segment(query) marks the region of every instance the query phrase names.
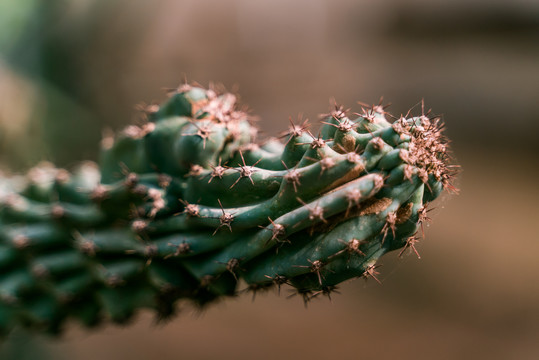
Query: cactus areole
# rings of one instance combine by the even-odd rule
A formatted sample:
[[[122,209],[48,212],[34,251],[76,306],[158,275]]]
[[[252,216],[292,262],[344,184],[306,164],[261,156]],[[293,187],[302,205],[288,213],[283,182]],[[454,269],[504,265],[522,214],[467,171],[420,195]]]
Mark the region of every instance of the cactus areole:
[[[7,334],[15,325],[58,334],[67,320],[74,319],[89,327],[100,323],[103,319],[121,323],[130,319],[139,308],[154,308],[161,319],[173,315],[178,300],[185,299],[201,306],[245,288],[255,291],[285,284],[293,287],[307,301],[318,295],[329,295],[341,281],[360,277],[378,279],[377,260],[392,249],[418,254],[414,245],[421,236],[420,226],[427,220],[427,205],[445,189],[451,190],[452,169],[440,119],[427,116],[401,117],[390,123],[382,105],[362,108],[362,113],[351,118],[341,106],[323,117],[321,130],[313,135],[306,122],[291,125],[281,138],[256,142],[257,130],[246,113],[237,108],[235,95],[183,84],[163,104],[145,107],[145,125],[128,127],[114,137],[104,138],[101,164],[84,163],[71,173],[45,164],[30,170],[27,175],[0,179],[0,331]]]

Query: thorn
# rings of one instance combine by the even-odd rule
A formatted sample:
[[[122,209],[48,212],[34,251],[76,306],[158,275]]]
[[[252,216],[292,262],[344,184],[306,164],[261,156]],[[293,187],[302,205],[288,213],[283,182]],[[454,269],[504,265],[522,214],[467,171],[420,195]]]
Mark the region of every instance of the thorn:
[[[337,290],[337,286],[331,285],[333,286],[325,286],[320,290],[312,293],[311,300],[321,294],[327,296],[330,302],[332,302],[331,293],[335,292],[335,293],[339,294],[341,293]]]
[[[417,250],[415,246],[415,244],[419,242],[419,240],[415,235],[410,237],[406,240],[406,243],[402,250],[400,252],[398,256],[400,258],[402,258],[402,254],[406,251],[405,250],[409,248],[412,249],[418,258],[419,259],[421,259],[421,257]]]
[[[324,278],[322,274],[321,273],[322,268],[328,264],[318,260],[312,261],[309,259],[306,260],[311,264],[310,266],[302,265],[294,265],[294,267],[309,268],[312,273],[316,273],[318,277],[319,283],[321,286],[322,284],[322,279]]]
[[[331,113],[320,114],[320,117],[323,118],[331,117],[338,121],[338,120],[347,116],[347,112],[351,110],[349,109],[344,109],[343,105],[338,105],[335,98],[330,98],[330,104],[333,108],[334,109],[329,112]]]
[[[312,142],[308,143],[300,143],[303,144],[309,144],[313,150],[314,149],[321,148],[325,146],[326,144],[325,140],[321,137],[321,133],[319,132],[318,136],[316,137],[309,131],[307,131],[309,135],[313,138]]]
[[[218,177],[220,179],[222,179],[222,177],[224,174],[226,170],[226,167],[222,166],[221,163],[222,160],[220,156],[219,158],[219,162],[217,166],[210,165],[210,166],[212,169],[212,171],[210,175],[210,179],[208,180],[208,184],[216,177]]]
[[[334,158],[328,156],[321,158],[319,162],[321,167],[321,171],[320,175],[321,175],[327,170],[328,170],[334,166],[335,166],[336,163]]]
[[[381,96],[379,101],[377,105],[374,104],[370,105],[366,103],[360,101],[356,102],[363,107],[367,108],[371,111],[386,115],[386,113],[385,109],[391,105],[391,103],[386,104],[388,105],[383,105],[383,96]]]
[[[291,170],[286,166],[285,162],[281,160],[282,163],[285,168],[288,172],[284,177],[285,180],[289,183],[291,183],[294,188],[294,192],[297,193],[297,186],[300,185],[300,173],[295,167]]]
[[[354,164],[362,164],[363,162],[363,161],[360,155],[355,152],[348,152],[346,155],[346,160],[351,163]],[[363,168],[365,167],[364,165]]]
[[[364,244],[368,243],[369,242],[365,240],[361,240],[354,238],[350,240],[349,241],[345,241],[341,239],[338,239],[338,241],[344,244],[345,244],[345,248],[332,255],[327,258],[330,259],[339,255],[345,252],[348,252],[348,260],[349,262],[352,254],[357,254],[364,257],[367,255],[365,253],[361,251],[360,247]]]
[[[280,297],[281,288],[281,285],[286,284],[286,285],[290,285],[288,279],[284,276],[280,275],[276,275],[273,277],[272,277],[268,275],[265,275],[263,276],[271,280],[272,280],[273,284],[277,285],[278,287],[278,293]]]
[[[414,168],[413,166],[409,165],[405,165],[404,168],[404,178],[408,180],[411,184],[413,182]]]
[[[309,220],[314,221],[315,219],[319,219],[325,223],[327,223],[327,220],[323,217],[324,209],[321,207],[317,205],[314,206],[314,208],[310,208],[305,202],[298,197],[296,197],[296,200],[309,209]]]
[[[203,141],[203,149],[205,149],[206,143],[206,139],[209,139],[213,130],[211,126],[212,125],[207,125],[199,126],[195,121],[191,120],[189,120],[190,123],[194,125],[197,129],[197,133],[187,134],[181,134],[181,136],[199,136]],[[213,142],[211,139],[209,140]]]
[[[241,178],[243,178],[248,177],[251,182],[254,186],[254,182],[252,178],[253,173],[257,170],[253,168],[263,159],[259,159],[256,163],[251,166],[247,166],[245,162],[245,160],[242,152],[240,149],[239,153],[243,163],[243,165],[239,164],[238,164],[240,167],[239,171],[240,175],[236,181],[230,186],[230,190],[231,189],[238,183]]]
[[[374,265],[369,265],[364,272],[362,276],[363,277],[367,280],[370,276],[371,277],[377,282],[380,284],[382,284],[380,280],[375,276],[381,274],[375,270],[377,268],[383,265],[376,265],[372,264]]]
[[[346,198],[348,202],[347,210],[346,210],[345,214],[345,218],[349,216],[349,212],[355,204],[356,207],[359,207],[361,203],[362,198],[363,198],[360,190],[356,188],[349,190],[346,194]]]
[[[222,211],[222,215],[219,219],[220,221],[220,225],[214,232],[213,234],[214,236],[221,227],[225,226],[229,228],[230,232],[232,232],[231,224],[234,219],[234,217],[232,213],[226,213],[221,203],[220,199],[218,199],[218,202],[220,206]]]
[[[173,254],[169,254],[164,257],[164,259],[167,259],[171,257],[176,257],[182,255],[189,254],[187,253],[192,253],[190,246],[191,245],[184,240],[179,244],[168,243],[167,245],[169,246],[176,247],[176,249],[174,253]]]
[[[178,199],[184,206],[184,210],[178,213],[174,214],[175,216],[181,214],[185,213],[190,217],[199,217],[200,215],[200,210],[199,206],[195,204],[191,204],[186,201],[182,199]]]
[[[322,123],[336,128],[340,131],[344,133],[354,130],[357,125],[345,117],[341,118],[335,118],[335,120],[339,123],[337,124],[330,123],[323,121],[320,122]]]
[[[388,232],[391,228],[393,238],[395,238],[396,225],[397,219],[397,214],[394,212],[389,212],[386,217],[386,221],[382,229],[383,238],[382,239],[381,244],[383,245]]]
[[[419,210],[418,208],[418,223],[419,223],[421,227],[422,237],[423,239],[425,237],[424,232],[424,223],[427,223],[431,221],[431,219],[428,215],[428,211],[429,212],[435,209],[434,208],[428,209],[429,203],[425,203]]]
[[[286,239],[283,240],[277,239],[281,236],[285,236],[286,234],[285,226],[281,224],[275,223],[269,216],[268,219],[273,227],[270,230],[268,227],[258,226],[261,228],[267,230],[272,231],[272,237],[266,241],[266,245],[271,241],[282,242],[282,243],[286,242],[290,243],[290,240]]]
[[[353,113],[363,118],[369,122],[370,123],[374,123],[376,119],[376,117],[375,112],[373,108],[367,108],[363,107],[361,108],[362,112],[360,113]]]
[[[281,138],[290,135],[289,139],[286,141],[285,146],[289,143],[292,138],[301,136],[305,131],[309,128],[310,124],[308,124],[308,119],[305,119],[301,125],[295,125],[291,117],[289,117],[290,126],[288,130],[279,137]],[[301,113],[298,117],[298,122],[302,122],[302,115]]]
[[[375,137],[368,142],[372,144],[372,145],[375,150],[378,151],[382,150],[385,144],[385,142],[379,137]]]
[[[237,268],[238,270],[240,263],[240,261],[239,260],[235,258],[231,258],[226,264],[226,270],[232,274],[236,281],[238,281],[238,278],[235,272]]]
[[[216,263],[225,265],[225,269],[232,274],[236,281],[238,281],[239,280],[235,272],[236,272],[237,269],[244,271],[246,270],[239,267],[240,263],[243,259],[244,258],[239,259],[235,258],[230,258],[226,263],[224,262],[216,261]]]

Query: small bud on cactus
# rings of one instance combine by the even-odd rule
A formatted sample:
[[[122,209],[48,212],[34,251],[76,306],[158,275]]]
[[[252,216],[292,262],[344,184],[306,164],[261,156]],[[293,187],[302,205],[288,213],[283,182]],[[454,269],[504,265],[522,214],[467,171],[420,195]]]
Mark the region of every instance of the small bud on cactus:
[[[220,298],[237,294],[239,280],[247,282],[247,289],[258,290],[285,283],[295,288],[305,301],[320,294],[328,295],[344,280],[361,277],[379,281],[377,260],[388,251],[400,249],[399,257],[408,250],[417,254],[418,229],[428,217],[426,207],[443,189],[454,190],[447,146],[439,119],[424,115],[388,122],[383,107],[374,106],[352,120],[341,106],[323,118],[321,130],[316,134],[309,132],[307,122],[291,125],[282,142],[273,139],[263,143],[253,143],[256,132],[247,114],[237,109],[235,96],[184,84],[163,104],[144,108],[148,122],[141,127],[131,126],[104,142],[100,167],[85,162],[72,174],[47,164],[31,170],[26,177],[0,179],[0,332],[7,333],[16,325],[51,333],[60,333],[63,324],[71,317],[90,327],[106,319],[119,323],[127,322],[139,308],[154,308],[162,319],[173,315],[177,300],[186,299],[201,306]]]

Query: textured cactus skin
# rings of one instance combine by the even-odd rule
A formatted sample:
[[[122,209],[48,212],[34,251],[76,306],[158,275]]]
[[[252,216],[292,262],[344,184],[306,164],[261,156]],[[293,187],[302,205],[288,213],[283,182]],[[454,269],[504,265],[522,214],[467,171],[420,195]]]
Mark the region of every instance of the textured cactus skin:
[[[246,113],[237,109],[235,96],[184,84],[161,106],[152,105],[145,109],[148,121],[142,127],[130,126],[114,138],[104,138],[101,166],[85,163],[72,173],[49,166],[36,167],[25,176],[0,179],[0,331],[6,333],[16,325],[51,333],[59,333],[67,319],[75,319],[88,326],[99,324],[104,318],[119,323],[127,322],[139,308],[152,308],[163,318],[172,315],[178,299],[188,299],[200,305],[237,293],[240,278],[254,291],[285,283],[293,286],[306,301],[320,294],[330,294],[340,282],[357,277],[376,277],[377,260],[386,252],[397,249],[415,249],[416,233],[426,219],[426,204],[435,199],[444,188],[452,190],[449,157],[439,122],[424,115],[388,122],[382,106],[374,106],[352,121],[339,106],[325,117],[318,137],[308,132],[306,124],[292,125],[281,141],[273,139],[257,146],[255,129]]]

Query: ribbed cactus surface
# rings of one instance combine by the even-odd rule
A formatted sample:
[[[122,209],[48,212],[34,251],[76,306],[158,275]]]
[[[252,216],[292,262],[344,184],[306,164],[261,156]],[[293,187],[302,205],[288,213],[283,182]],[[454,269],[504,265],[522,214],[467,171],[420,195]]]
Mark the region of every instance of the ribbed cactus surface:
[[[356,277],[377,278],[377,260],[386,252],[398,249],[414,251],[418,228],[427,218],[426,207],[445,188],[452,190],[449,157],[439,121],[424,115],[388,121],[383,107],[374,106],[351,118],[340,106],[324,117],[320,132],[313,136],[306,123],[292,125],[280,140],[272,139],[257,144],[256,129],[245,112],[238,109],[235,96],[184,84],[164,104],[145,107],[147,122],[141,126],[129,126],[115,137],[102,139],[103,155],[99,166],[86,162],[72,173],[46,165],[35,167],[25,176],[0,179],[0,331],[5,333],[17,325],[57,334],[68,319],[75,319],[90,327],[106,319],[121,323],[129,320],[139,308],[154,308],[161,318],[172,315],[179,298],[201,305],[238,292],[241,279],[252,292],[288,283],[306,300],[321,294],[330,294],[340,282]]]

